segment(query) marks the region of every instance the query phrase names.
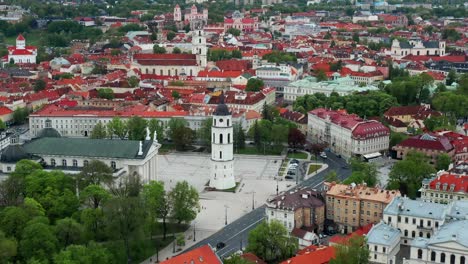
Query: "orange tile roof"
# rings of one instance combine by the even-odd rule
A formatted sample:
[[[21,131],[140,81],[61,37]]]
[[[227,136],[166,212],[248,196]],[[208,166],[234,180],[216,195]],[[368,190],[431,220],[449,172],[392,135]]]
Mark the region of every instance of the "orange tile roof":
[[[312,249],[313,251],[306,252],[302,255],[297,256],[289,259],[285,261],[281,262],[281,264],[325,264],[329,263],[330,260],[335,257],[335,249],[336,248],[328,246],[330,247],[317,247]]]
[[[217,256],[213,251],[209,245],[204,246],[200,247],[182,254],[165,261],[162,261],[161,264],[178,264],[191,263],[196,264],[200,263],[207,264],[222,264],[221,260]]]

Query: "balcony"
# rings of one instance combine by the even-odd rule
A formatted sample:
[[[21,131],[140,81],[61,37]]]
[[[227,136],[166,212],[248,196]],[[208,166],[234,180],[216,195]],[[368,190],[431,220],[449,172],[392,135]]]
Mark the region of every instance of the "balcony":
[[[433,231],[433,227],[424,226],[418,225],[417,225],[417,229],[419,229],[429,231]]]

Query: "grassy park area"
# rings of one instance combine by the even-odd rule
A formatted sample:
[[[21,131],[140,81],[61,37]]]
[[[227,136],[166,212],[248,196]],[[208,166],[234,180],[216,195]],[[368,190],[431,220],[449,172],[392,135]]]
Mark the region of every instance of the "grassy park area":
[[[295,153],[288,153],[287,157],[293,159],[293,158],[296,159],[306,159],[308,158],[308,154],[306,153],[301,152],[297,152]]]
[[[310,164],[308,170],[307,175],[308,173],[308,175],[313,173],[320,169],[321,167],[321,165],[314,164]]]

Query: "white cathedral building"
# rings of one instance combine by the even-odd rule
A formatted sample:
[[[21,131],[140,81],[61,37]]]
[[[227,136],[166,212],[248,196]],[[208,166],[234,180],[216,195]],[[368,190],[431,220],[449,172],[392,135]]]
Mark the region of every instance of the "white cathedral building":
[[[220,102],[213,114],[212,137],[212,142],[211,147],[212,151],[211,158],[211,170],[209,186],[218,190],[223,190],[232,188],[236,186],[234,174],[233,137],[232,115],[224,101],[224,95],[220,95]]]

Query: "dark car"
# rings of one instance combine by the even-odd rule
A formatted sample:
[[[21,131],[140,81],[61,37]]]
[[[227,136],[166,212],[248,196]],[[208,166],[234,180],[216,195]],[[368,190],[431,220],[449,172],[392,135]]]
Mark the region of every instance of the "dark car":
[[[285,176],[286,179],[293,179],[293,177],[288,175],[289,176]]]
[[[297,159],[293,159],[289,162],[292,164],[299,164],[299,161]]]
[[[218,242],[216,245],[216,247],[218,250],[224,248],[226,246],[224,242]]]
[[[337,156],[337,158],[341,158],[343,157],[339,154],[335,156]]]

